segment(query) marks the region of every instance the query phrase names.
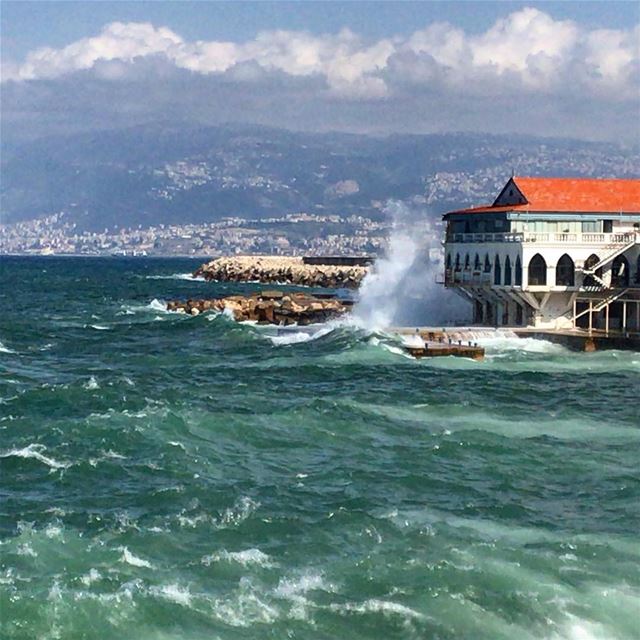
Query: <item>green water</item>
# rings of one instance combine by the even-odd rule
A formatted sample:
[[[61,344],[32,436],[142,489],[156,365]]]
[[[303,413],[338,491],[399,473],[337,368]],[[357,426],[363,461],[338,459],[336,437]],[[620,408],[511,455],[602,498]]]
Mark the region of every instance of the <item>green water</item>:
[[[165,313],[159,301],[251,289],[184,280],[196,262],[170,260],[2,258],[0,264],[0,517],[0,635],[4,638],[125,638],[148,639],[314,638],[629,639],[640,638],[640,354],[631,352],[572,353],[542,341],[497,338],[487,342],[488,358],[481,363],[457,359],[415,361],[403,355],[391,339],[345,326],[280,335],[272,328],[239,325],[223,316],[188,317]]]

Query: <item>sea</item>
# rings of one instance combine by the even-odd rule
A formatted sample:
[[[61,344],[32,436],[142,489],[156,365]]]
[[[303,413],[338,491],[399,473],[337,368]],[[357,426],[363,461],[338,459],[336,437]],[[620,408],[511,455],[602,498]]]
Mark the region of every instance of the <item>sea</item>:
[[[497,334],[480,338],[488,353],[482,363],[459,358],[412,359],[392,335],[345,320],[324,326],[288,329],[237,323],[223,313],[193,317],[166,312],[163,301],[249,292],[259,285],[215,284],[190,277],[199,261],[175,259],[1,257],[0,274],[0,636],[5,639],[126,639],[145,640],[310,639],[632,640],[640,638],[640,352],[575,353],[552,343]]]

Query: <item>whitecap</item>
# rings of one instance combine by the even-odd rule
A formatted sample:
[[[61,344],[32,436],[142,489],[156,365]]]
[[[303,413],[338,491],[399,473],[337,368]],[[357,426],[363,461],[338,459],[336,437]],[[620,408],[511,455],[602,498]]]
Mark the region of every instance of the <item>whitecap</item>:
[[[562,626],[561,630],[551,635],[548,640],[601,640],[607,638],[613,638],[616,634],[609,632],[600,624],[585,621],[581,620],[574,616],[570,615],[570,621]]]
[[[150,275],[146,276],[146,279],[159,280],[183,280],[193,282],[206,282],[206,279],[204,277],[200,276],[195,277],[192,273],[176,273],[169,275]]]
[[[99,384],[94,376],[91,376],[87,382],[83,384],[83,387],[88,390],[94,390],[100,388]]]
[[[337,612],[358,613],[362,614],[375,613],[381,613],[384,617],[399,616],[405,619],[421,620],[425,620],[427,616],[407,606],[395,602],[377,599],[370,599],[360,603],[333,604],[329,606],[330,609]]]
[[[217,599],[213,601],[213,615],[226,625],[237,627],[248,627],[257,623],[262,624],[271,624],[279,618],[279,610],[266,603],[256,595],[250,581],[244,577],[240,581],[240,589],[238,593],[231,597],[224,599]]]
[[[210,555],[204,556],[201,560],[202,564],[208,566],[215,562],[225,561],[230,562],[235,562],[243,566],[248,566],[253,565],[265,567],[271,567],[275,566],[270,557],[259,549],[254,548],[244,550],[235,552],[229,552],[225,550]]]
[[[48,466],[53,469],[68,468],[68,464],[61,463],[50,457],[44,455],[43,452],[47,450],[46,446],[41,444],[33,443],[21,449],[13,449],[0,453],[0,458],[4,458],[15,457],[27,459],[34,459]]]
[[[96,324],[90,324],[89,327],[95,330],[104,331],[108,330],[111,328],[109,327],[104,325]]]
[[[103,453],[105,458],[118,459],[127,459],[127,456],[125,456],[114,451],[110,449]]]
[[[507,336],[498,334],[488,337],[478,337],[476,341],[486,349],[488,355],[512,352],[538,353],[541,354],[561,354],[569,352],[567,348],[559,344],[536,338],[524,338]]]
[[[282,598],[295,599],[305,593],[312,590],[316,590],[333,591],[333,587],[325,582],[321,573],[309,572],[294,578],[281,578],[274,592],[275,595]]]
[[[414,358],[400,347],[384,343],[380,343],[380,346],[387,351],[395,355],[399,355],[409,359],[413,359]]]
[[[7,347],[1,342],[0,343],[0,353],[4,353],[11,354],[17,353],[15,351]]]
[[[163,312],[168,313],[165,301],[154,298],[152,301],[145,305],[124,305],[122,308],[124,315],[132,315],[140,312],[145,313],[152,311],[156,313],[159,312]]]
[[[249,517],[260,505],[260,503],[253,501],[251,498],[244,496],[237,501],[234,506],[225,510],[220,518],[215,522],[221,529],[229,526],[237,526]]]
[[[37,557],[37,553],[29,543],[25,543],[17,547],[17,554],[22,556]]]
[[[303,328],[298,328],[291,330],[280,329],[278,335],[262,334],[275,345],[279,346],[303,343],[315,340],[329,334],[336,329],[337,325],[331,323],[327,323],[318,327],[318,325],[311,325],[305,329]]]
[[[182,606],[189,607],[192,600],[192,596],[188,589],[179,585],[174,583],[174,584],[163,585],[160,587],[156,587],[151,589],[152,592],[170,601],[181,605]]]
[[[80,577],[80,581],[86,586],[90,586],[90,585],[98,580],[102,577],[99,571],[92,567],[88,573]]]
[[[120,550],[122,550],[121,562],[123,562],[136,567],[152,568],[152,564],[145,560],[136,556],[129,551],[127,547],[120,547]]]

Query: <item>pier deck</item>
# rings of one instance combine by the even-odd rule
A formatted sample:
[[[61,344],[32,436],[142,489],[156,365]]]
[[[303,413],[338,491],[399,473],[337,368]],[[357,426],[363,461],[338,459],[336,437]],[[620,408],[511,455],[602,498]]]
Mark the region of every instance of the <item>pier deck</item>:
[[[484,360],[485,349],[473,340],[463,339],[459,336],[466,329],[458,328],[445,329],[447,328],[438,329],[426,327],[410,328],[401,327],[392,329],[392,332],[403,336],[415,336],[425,344],[404,344],[403,348],[411,355],[418,358],[427,357],[437,357],[452,356],[470,358],[476,360]]]

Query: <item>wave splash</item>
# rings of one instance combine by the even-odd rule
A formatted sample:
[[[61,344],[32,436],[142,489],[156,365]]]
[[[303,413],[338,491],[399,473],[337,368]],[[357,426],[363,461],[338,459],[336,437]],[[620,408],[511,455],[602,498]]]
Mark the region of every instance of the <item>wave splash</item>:
[[[353,312],[354,321],[360,326],[370,330],[384,330],[394,326],[438,325],[456,323],[463,318],[467,309],[460,300],[436,282],[436,275],[439,271],[442,260],[442,253],[439,243],[439,236],[424,209],[413,209],[403,202],[389,201],[385,209],[386,214],[392,218],[392,231],[385,254],[382,258],[378,259],[361,284],[359,298]]]

